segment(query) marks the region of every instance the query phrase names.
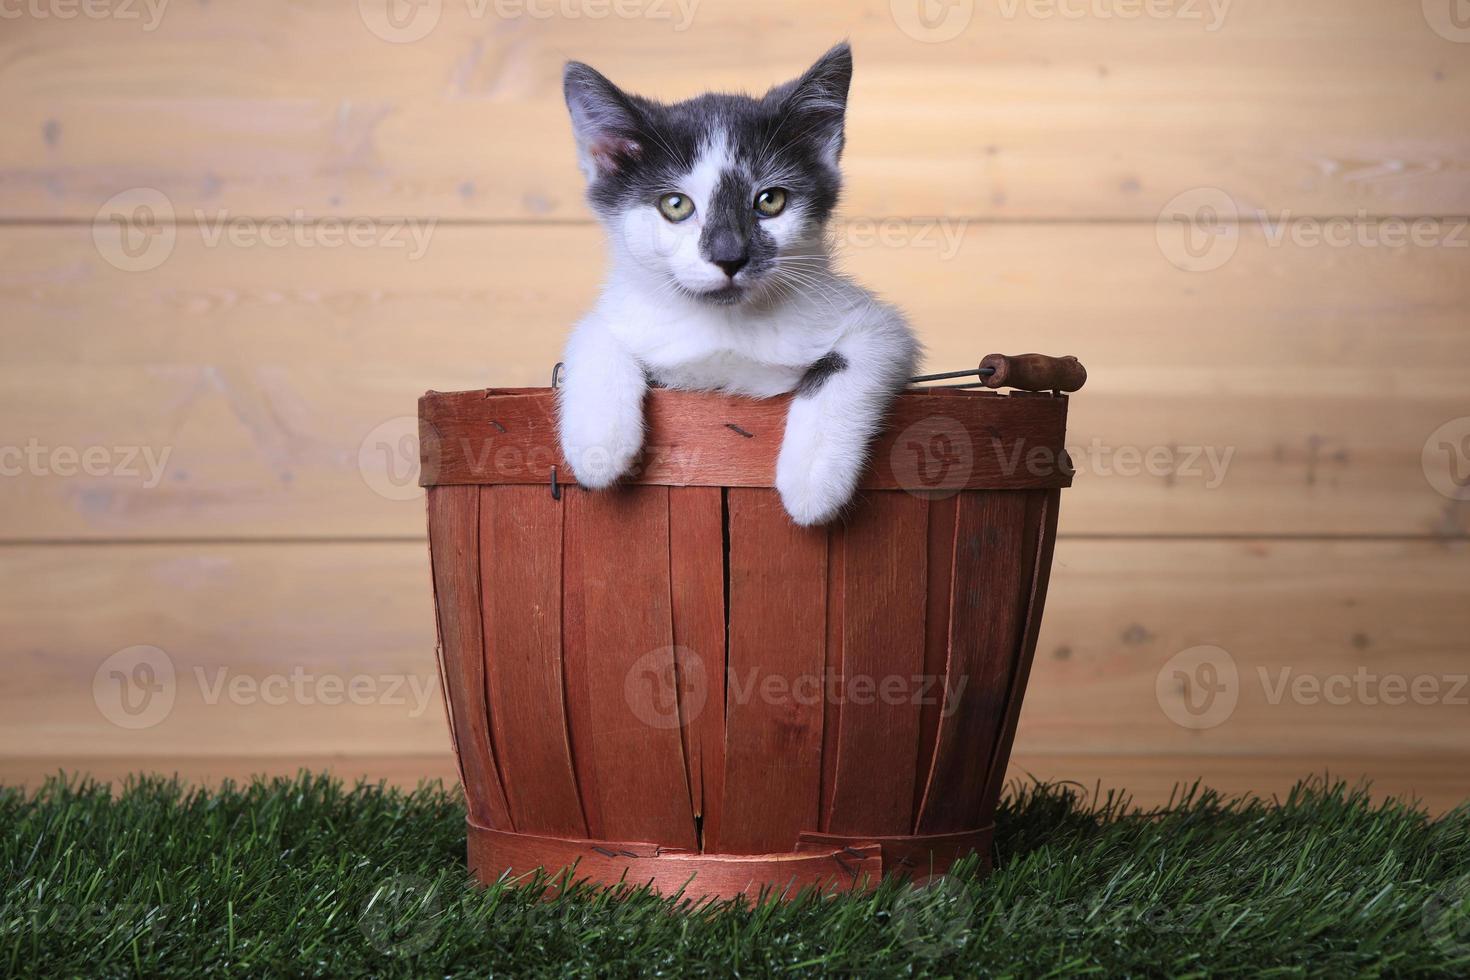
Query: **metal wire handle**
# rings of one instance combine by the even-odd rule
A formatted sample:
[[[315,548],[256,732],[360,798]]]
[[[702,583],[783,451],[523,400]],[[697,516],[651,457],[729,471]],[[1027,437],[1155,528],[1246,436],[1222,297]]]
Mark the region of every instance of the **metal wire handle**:
[[[973,377],[979,380],[958,384],[934,386],[950,388],[969,388],[980,387],[995,389],[1004,387],[1033,392],[1074,392],[1081,389],[1086,382],[1087,372],[1077,358],[1069,356],[1057,357],[1032,353],[1017,355],[990,354],[983,358],[975,369],[923,375],[910,379],[913,384]]]
[[[1086,370],[1075,357],[1053,357],[1035,354],[1009,356],[992,353],[984,358],[976,368],[914,376],[908,382],[913,385],[958,389],[1012,387],[1024,390],[1041,391],[1074,392],[1082,387],[1087,377]],[[557,362],[552,370],[551,388],[560,388],[564,373],[564,362]],[[932,382],[951,381],[962,378],[974,378],[978,380],[956,384],[936,385]]]

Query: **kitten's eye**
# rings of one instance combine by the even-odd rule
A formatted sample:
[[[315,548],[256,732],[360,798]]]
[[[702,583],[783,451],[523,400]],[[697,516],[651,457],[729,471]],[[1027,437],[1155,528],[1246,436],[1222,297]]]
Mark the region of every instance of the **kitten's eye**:
[[[662,215],[671,222],[676,223],[684,221],[694,213],[694,203],[685,195],[678,193],[670,193],[664,195],[659,199],[658,206]]]
[[[777,187],[764,190],[757,196],[755,203],[756,210],[764,217],[774,217],[782,213],[787,203],[787,192],[782,188]]]

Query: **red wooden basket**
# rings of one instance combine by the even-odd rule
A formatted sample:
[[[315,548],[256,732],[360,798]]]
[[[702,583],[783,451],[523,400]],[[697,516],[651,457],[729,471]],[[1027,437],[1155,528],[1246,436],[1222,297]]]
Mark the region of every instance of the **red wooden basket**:
[[[443,687],[467,802],[469,867],[482,880],[575,866],[575,876],[718,897],[793,886],[858,888],[890,873],[928,875],[975,851],[988,863],[993,821],[1042,614],[1061,490],[1072,482],[1064,449],[1065,395],[915,388],[897,400],[851,511],[841,523],[812,530],[791,525],[771,484],[785,418],[786,400],[756,401],[654,389],[647,400],[648,446],[641,469],[617,490],[593,493],[576,487],[556,445],[554,392],[545,388],[425,394],[419,406]]]

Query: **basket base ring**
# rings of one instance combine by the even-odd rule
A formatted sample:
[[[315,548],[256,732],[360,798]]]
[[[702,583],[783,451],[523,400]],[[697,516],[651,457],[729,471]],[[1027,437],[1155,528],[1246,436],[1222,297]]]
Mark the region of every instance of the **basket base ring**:
[[[794,851],[762,854],[714,854],[641,842],[618,842],[550,837],[487,828],[470,821],[467,826],[468,865],[473,875],[486,885],[506,877],[521,878],[543,868],[557,876],[549,891],[554,893],[573,881],[588,881],[600,885],[647,885],[660,894],[699,899],[726,899],[738,896],[757,896],[766,891],[786,893],[810,886],[829,893],[873,888],[886,874],[923,879],[944,873],[959,857],[978,852],[988,873],[994,826],[959,833],[894,837],[836,835],[814,832],[801,833]]]

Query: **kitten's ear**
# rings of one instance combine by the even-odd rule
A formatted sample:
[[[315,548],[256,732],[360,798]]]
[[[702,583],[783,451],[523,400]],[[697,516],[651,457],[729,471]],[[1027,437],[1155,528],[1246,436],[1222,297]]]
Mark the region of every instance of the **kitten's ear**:
[[[564,93],[571,117],[581,168],[589,181],[617,170],[638,158],[642,150],[638,138],[640,114],[631,97],[590,66],[576,61],[567,63],[564,72]]]
[[[767,94],[766,99],[778,101],[786,119],[782,128],[802,139],[817,141],[821,154],[832,167],[836,166],[844,144],[844,120],[853,67],[850,44],[843,42],[832,48],[798,79],[778,87]]]

